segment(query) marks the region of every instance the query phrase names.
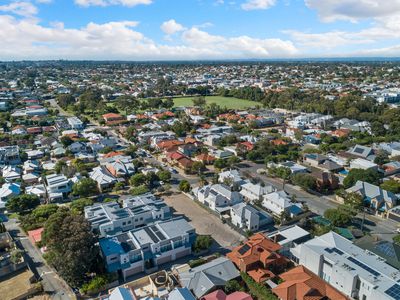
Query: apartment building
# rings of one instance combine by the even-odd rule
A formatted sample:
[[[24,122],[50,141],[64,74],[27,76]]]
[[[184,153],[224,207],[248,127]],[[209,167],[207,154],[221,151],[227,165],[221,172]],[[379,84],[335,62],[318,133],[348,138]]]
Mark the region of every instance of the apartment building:
[[[117,271],[121,272],[124,278],[142,272],[152,272],[156,270],[158,266],[191,254],[193,244],[196,237],[195,230],[184,218],[181,217],[163,221],[145,227],[132,230],[112,237],[100,239],[99,243],[102,255],[106,264],[106,268],[109,272],[113,272]]]
[[[106,203],[98,203],[85,208],[85,217],[90,223],[94,232],[95,232],[101,237],[107,237],[151,224],[157,221],[164,220],[171,218],[170,208],[160,199],[151,194],[147,194],[129,198],[124,200],[124,206],[122,209],[119,204],[114,202]]]
[[[370,251],[364,250],[355,245],[350,241],[339,235],[334,232],[330,232],[299,245],[291,250],[294,260],[319,276],[332,286],[349,297],[362,300],[387,300],[400,299],[400,271],[386,263],[384,259]]]

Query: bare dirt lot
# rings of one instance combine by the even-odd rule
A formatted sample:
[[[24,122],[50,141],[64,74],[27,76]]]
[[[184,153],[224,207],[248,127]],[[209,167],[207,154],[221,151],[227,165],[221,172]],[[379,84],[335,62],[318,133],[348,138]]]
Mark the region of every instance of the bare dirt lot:
[[[207,211],[185,195],[183,194],[176,194],[164,198],[166,204],[173,208],[175,211],[175,215],[182,215],[188,219],[188,220],[196,230],[197,233],[203,235],[211,235],[214,239],[222,248],[231,249],[235,246],[239,245],[245,238],[240,234],[227,225],[222,223],[222,221],[216,216]]]

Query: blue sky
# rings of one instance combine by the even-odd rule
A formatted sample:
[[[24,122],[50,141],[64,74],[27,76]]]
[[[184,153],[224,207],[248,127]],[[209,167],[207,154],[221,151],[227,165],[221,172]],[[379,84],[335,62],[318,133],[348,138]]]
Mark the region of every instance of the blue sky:
[[[400,56],[400,0],[231,0],[27,0],[0,0],[0,60],[41,59],[87,59],[158,60],[223,59],[245,59],[359,56]]]

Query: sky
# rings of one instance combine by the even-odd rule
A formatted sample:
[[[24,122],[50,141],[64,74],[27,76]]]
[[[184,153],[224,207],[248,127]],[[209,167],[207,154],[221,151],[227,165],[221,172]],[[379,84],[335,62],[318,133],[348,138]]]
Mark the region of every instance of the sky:
[[[19,60],[50,60],[57,59],[80,60],[128,60],[132,61],[157,60],[271,59],[294,58],[351,57],[400,57],[400,0],[22,0],[0,0],[0,61]]]

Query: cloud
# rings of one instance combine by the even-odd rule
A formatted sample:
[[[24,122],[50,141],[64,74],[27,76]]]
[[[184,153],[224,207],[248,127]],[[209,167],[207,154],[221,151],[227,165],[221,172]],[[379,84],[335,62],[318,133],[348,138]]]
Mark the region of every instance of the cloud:
[[[325,22],[332,22],[338,20],[345,20],[355,22],[362,19],[384,17],[399,14],[400,12],[400,0],[322,0],[305,0],[306,6],[317,11],[321,20]]]
[[[160,27],[163,32],[168,35],[172,35],[178,32],[185,30],[185,27],[182,25],[178,23],[173,19],[170,19],[170,20],[163,22],[161,26]]]
[[[107,6],[116,5],[120,5],[124,6],[131,7],[139,5],[148,5],[152,3],[152,0],[75,0],[75,4],[86,7],[91,6],[103,6],[103,7]]]
[[[248,10],[264,10],[269,8],[275,5],[276,4],[276,0],[247,0],[247,2],[243,3],[240,7],[244,10],[250,11]]]
[[[364,44],[372,43],[375,41],[372,39],[368,39],[367,36],[363,36],[358,33],[354,33],[342,31],[333,31],[321,33],[309,33],[293,30],[286,30],[282,32],[289,35],[290,35],[292,40],[301,46],[306,48],[313,49],[333,49],[342,46]]]
[[[218,53],[220,57],[226,56],[226,58],[230,57],[237,58],[257,58],[280,57],[290,57],[298,54],[298,51],[291,41],[286,41],[279,39],[261,39],[245,36],[231,37],[229,38],[210,34],[195,27],[192,28],[182,33],[182,38],[186,45],[200,49],[206,49]]]
[[[210,34],[197,28],[185,29],[179,37],[179,44],[171,46],[156,42],[136,30],[138,22],[132,21],[112,22],[101,24],[90,22],[86,26],[76,29],[68,28],[62,23],[52,23],[51,27],[41,25],[38,20],[30,18],[19,19],[9,15],[0,15],[0,60],[45,59],[81,59],[104,60],[114,59],[118,60],[174,60],[207,59],[233,59],[279,57],[290,57],[298,53],[296,48],[291,42],[278,39],[257,39],[246,36],[233,37],[229,38]]]
[[[13,14],[25,17],[31,17],[37,14],[38,12],[37,8],[32,3],[24,1],[20,1],[22,2],[12,2],[6,5],[1,5],[0,8],[0,12],[12,13]]]

